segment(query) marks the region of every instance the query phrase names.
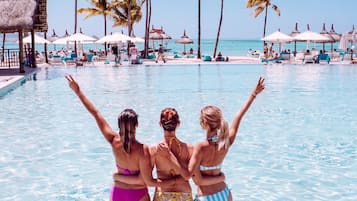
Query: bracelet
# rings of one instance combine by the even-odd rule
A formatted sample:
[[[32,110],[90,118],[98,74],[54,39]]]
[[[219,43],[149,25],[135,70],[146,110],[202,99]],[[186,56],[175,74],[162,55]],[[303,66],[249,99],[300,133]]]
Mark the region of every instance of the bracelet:
[[[253,96],[255,99],[257,94],[256,93],[252,93],[251,96]]]

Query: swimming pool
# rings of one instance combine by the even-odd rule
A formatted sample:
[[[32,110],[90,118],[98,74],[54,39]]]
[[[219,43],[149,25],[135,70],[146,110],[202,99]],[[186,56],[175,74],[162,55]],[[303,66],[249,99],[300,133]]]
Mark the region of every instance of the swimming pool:
[[[0,200],[108,200],[110,187],[112,182],[111,174],[115,169],[111,149],[102,136],[93,119],[68,87],[64,74],[72,74],[79,82],[83,91],[104,115],[113,128],[116,128],[116,119],[120,111],[127,107],[135,109],[139,115],[139,126],[137,137],[143,143],[152,144],[161,140],[162,132],[158,124],[160,111],[167,106],[174,107],[178,110],[182,123],[176,134],[184,141],[195,143],[204,138],[205,134],[199,125],[199,111],[205,104],[213,104],[221,107],[226,118],[230,122],[234,114],[243,104],[260,76],[266,77],[266,89],[254,102],[241,124],[237,139],[223,165],[223,169],[235,200],[357,200],[357,75],[357,68],[352,65],[218,65],[181,65],[122,67],[118,68],[110,67],[46,68],[37,73],[35,79],[29,80],[18,88],[0,98]]]

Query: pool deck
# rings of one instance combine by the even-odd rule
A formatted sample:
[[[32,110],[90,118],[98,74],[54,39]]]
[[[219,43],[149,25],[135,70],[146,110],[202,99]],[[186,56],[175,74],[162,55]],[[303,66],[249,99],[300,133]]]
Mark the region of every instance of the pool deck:
[[[33,73],[39,69],[37,68],[25,68],[25,73],[20,73],[20,72],[19,68],[0,68],[0,90],[4,89],[11,86],[18,82],[20,82],[25,79],[26,79],[27,76]]]

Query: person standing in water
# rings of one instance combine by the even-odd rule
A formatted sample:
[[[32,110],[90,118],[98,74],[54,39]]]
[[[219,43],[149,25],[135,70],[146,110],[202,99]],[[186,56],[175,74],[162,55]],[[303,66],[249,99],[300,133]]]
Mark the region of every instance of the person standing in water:
[[[176,185],[176,179],[166,180],[161,180],[153,179],[152,174],[151,167],[150,152],[149,147],[139,142],[136,138],[136,129],[138,126],[138,116],[134,110],[130,109],[126,109],[121,112],[118,118],[118,122],[119,134],[113,130],[98,110],[89,100],[84,94],[77,83],[71,75],[65,77],[68,81],[69,86],[74,92],[88,111],[95,119],[98,126],[104,137],[111,146],[114,156],[117,169],[117,174],[128,176],[133,175],[137,176],[140,175],[140,183],[136,184],[130,184],[116,181],[111,190],[110,199],[112,201],[149,201],[150,197],[148,190],[147,185],[154,186],[167,186]]]

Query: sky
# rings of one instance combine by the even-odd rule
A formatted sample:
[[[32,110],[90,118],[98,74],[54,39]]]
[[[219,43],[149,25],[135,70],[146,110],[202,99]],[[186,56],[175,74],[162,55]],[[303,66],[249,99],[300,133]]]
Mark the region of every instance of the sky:
[[[322,24],[326,22],[326,29],[329,31],[333,23],[336,32],[343,33],[351,31],[354,24],[357,29],[357,0],[272,0],[272,3],[277,5],[281,11],[280,17],[271,9],[268,10],[267,35],[279,30],[284,33],[290,33],[294,28],[297,22],[300,31],[306,31],[307,24],[309,24],[311,31],[321,32],[322,28]],[[174,39],[178,38],[183,35],[184,29],[189,37],[195,39],[198,37],[198,6],[196,0],[152,0],[152,17],[151,24],[156,28],[163,27],[166,33]],[[255,19],[252,14],[253,9],[246,9],[246,0],[224,0],[224,13],[220,37],[223,39],[259,39],[263,36],[264,20],[264,12]],[[67,28],[69,33],[74,33],[74,0],[48,0],[48,35],[52,34],[53,28],[58,36],[63,36]],[[216,38],[220,15],[221,0],[201,0],[201,38],[208,39]],[[100,37],[104,36],[104,20],[102,16],[95,16],[84,20],[85,14],[78,14],[78,31],[81,26],[83,32],[88,35],[94,35]],[[142,20],[134,25],[134,32],[136,36],[143,37],[145,32],[145,8],[143,8],[143,16]],[[109,18],[107,26],[107,33],[114,32],[122,32],[127,33],[127,27],[112,27],[113,21]],[[78,0],[78,9],[93,6],[86,0]]]

